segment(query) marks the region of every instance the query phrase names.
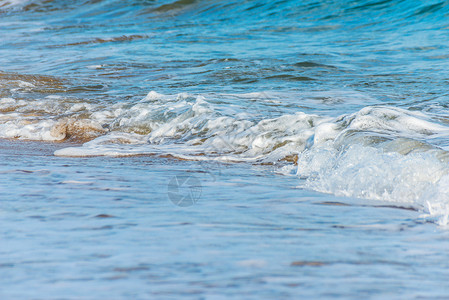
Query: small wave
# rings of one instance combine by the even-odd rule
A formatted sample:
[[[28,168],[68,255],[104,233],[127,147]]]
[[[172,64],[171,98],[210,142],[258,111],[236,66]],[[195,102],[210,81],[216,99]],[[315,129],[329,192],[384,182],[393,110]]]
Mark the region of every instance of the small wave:
[[[32,90],[33,92],[48,93],[53,93],[64,90],[65,86],[64,81],[54,76],[36,75],[14,73],[0,72],[0,86],[2,90],[15,90],[19,89]]]
[[[33,101],[4,98],[0,100],[0,137],[58,141],[68,139],[85,142],[83,146],[60,149],[54,153],[59,156],[101,156],[157,155],[182,159],[202,161],[240,162],[276,165],[283,173],[294,174],[301,179],[301,187],[338,195],[404,203],[438,217],[438,222],[444,223],[444,218],[449,212],[449,192],[445,184],[449,179],[449,156],[445,142],[449,136],[449,127],[434,117],[421,112],[386,106],[368,106],[352,113],[335,117],[297,111],[286,114],[281,99],[267,93],[193,95],[185,93],[174,95],[167,95],[151,92],[141,100],[104,105],[77,100],[51,97]]]
[[[8,0],[4,1],[0,1],[0,10],[15,9],[20,8],[24,6],[30,2],[30,0]]]
[[[123,35],[118,37],[102,38],[96,38],[91,40],[76,42],[59,45],[51,46],[51,48],[56,47],[77,46],[81,45],[98,44],[110,43],[119,42],[128,42],[138,40],[146,39],[150,36],[146,35]]]
[[[167,155],[181,159],[278,164],[287,170],[296,169],[295,174],[303,179],[301,187],[338,195],[404,203],[426,212],[443,224],[449,210],[448,192],[445,183],[449,177],[449,155],[447,151],[439,147],[435,139],[444,140],[449,136],[449,128],[421,112],[415,112],[393,107],[377,106],[364,108],[354,113],[333,118],[299,112],[292,114],[283,114],[277,117],[257,119],[255,114],[234,111],[226,114],[200,96],[196,99],[186,94],[173,97],[150,92],[142,101],[127,108],[126,112],[115,111],[116,118],[110,124],[111,128],[119,129],[95,139],[81,147],[58,150],[55,154],[65,156],[115,155],[120,156],[144,154],[155,155]],[[255,92],[241,97],[255,97]]]
[[[199,1],[193,0],[178,0],[171,3],[161,5],[155,8],[154,9],[155,12],[160,12],[177,11],[181,10]]]

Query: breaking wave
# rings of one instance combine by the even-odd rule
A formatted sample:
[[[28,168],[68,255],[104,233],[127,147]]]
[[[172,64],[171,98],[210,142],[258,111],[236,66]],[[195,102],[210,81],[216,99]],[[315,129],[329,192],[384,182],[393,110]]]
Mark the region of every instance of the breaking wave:
[[[65,140],[82,141],[84,145],[57,150],[55,156],[98,156],[161,155],[190,160],[210,160],[224,162],[244,162],[254,164],[269,164],[278,167],[279,172],[300,177],[300,187],[337,195],[404,203],[438,217],[438,222],[445,224],[449,210],[449,158],[447,141],[449,136],[449,126],[435,117],[421,112],[386,106],[369,106],[355,112],[335,117],[302,112],[282,113],[275,101],[264,93],[205,95],[198,96],[187,94],[165,95],[152,91],[143,99],[129,103],[122,102],[111,105],[105,105],[51,97],[33,101],[4,98],[0,99],[0,136],[4,138],[16,138],[55,141]],[[260,103],[271,104],[272,114],[262,113]]]

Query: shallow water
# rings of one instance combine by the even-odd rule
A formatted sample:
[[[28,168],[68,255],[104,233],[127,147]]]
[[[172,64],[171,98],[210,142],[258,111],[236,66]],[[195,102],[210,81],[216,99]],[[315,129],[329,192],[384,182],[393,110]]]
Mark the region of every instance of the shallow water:
[[[448,73],[447,39],[449,6],[447,2],[371,1],[303,1],[147,1],[60,1],[0,0],[0,117],[1,191],[0,267],[5,275],[0,281],[0,297],[5,298],[68,299],[109,297],[126,298],[229,298],[273,298],[303,296],[327,298],[446,298],[447,227],[449,210]]]
[[[3,193],[1,239],[1,299],[96,299],[101,297],[146,299],[151,298],[225,298],[234,297],[254,299],[305,296],[309,297],[358,299],[364,297],[373,298],[398,295],[405,298],[445,298],[448,291],[445,279],[448,275],[447,261],[448,233],[423,219],[416,211],[356,199],[338,198],[297,189],[297,180],[276,175],[259,168],[251,169],[238,164],[231,164],[205,172],[203,167],[195,162],[147,157],[112,158],[94,157],[77,159],[53,156],[46,151],[53,145],[26,142],[21,144],[3,142],[1,149],[2,166],[0,172]],[[201,196],[193,207],[177,207],[167,199],[167,184],[173,176],[195,176],[201,182]]]

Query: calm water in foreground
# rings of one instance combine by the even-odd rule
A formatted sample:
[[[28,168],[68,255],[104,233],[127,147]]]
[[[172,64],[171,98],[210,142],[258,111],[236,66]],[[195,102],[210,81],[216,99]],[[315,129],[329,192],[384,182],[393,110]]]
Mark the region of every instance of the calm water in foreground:
[[[77,1],[0,0],[0,299],[226,299],[339,298],[350,299],[447,299],[449,292],[449,230],[449,117],[447,84],[449,80],[449,3],[444,1],[170,1]]]

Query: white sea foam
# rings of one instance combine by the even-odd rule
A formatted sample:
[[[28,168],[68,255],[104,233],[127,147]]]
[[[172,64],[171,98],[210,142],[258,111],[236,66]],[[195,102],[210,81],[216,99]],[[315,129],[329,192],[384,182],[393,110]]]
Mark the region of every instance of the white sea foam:
[[[432,141],[434,136],[447,137],[448,133],[448,127],[432,121],[430,117],[420,112],[412,112],[397,108],[385,107],[366,107],[358,112],[350,115],[340,117],[335,120],[335,124],[342,129],[334,139],[330,139],[323,143],[316,142],[306,150],[299,153],[298,157],[296,174],[304,180],[301,187],[342,196],[381,200],[408,204],[423,211],[436,218],[440,224],[446,224],[449,211],[449,189],[447,183],[449,174],[448,153],[434,145],[426,142],[426,138]]]
[[[321,192],[331,193],[336,195],[410,203],[424,207],[427,190],[433,186],[449,172],[448,166],[437,158],[432,152],[414,153],[407,155],[402,155],[396,152],[386,152],[382,149],[355,144],[339,151],[329,143],[327,147],[321,147],[303,152],[299,155],[297,173],[300,177],[307,178],[305,186]]]
[[[449,210],[449,178],[449,153],[437,146],[449,137],[449,127],[425,113],[384,106],[368,106],[356,112],[336,117],[324,116],[298,111],[284,114],[281,110],[263,115],[263,104],[280,105],[279,99],[271,100],[267,94],[244,94],[236,104],[230,103],[221,104],[225,100],[215,101],[206,95],[198,96],[187,94],[167,95],[151,92],[140,101],[117,103],[109,106],[66,99],[47,98],[34,101],[17,100],[10,98],[0,99],[0,136],[41,140],[60,140],[70,138],[88,140],[83,146],[61,149],[54,153],[59,156],[88,156],[169,155],[183,159],[273,164],[286,169],[296,168],[295,174],[301,179],[301,187],[336,195],[405,203],[422,210],[441,224],[446,224]],[[255,100],[252,108],[243,100],[263,97],[260,103]]]

